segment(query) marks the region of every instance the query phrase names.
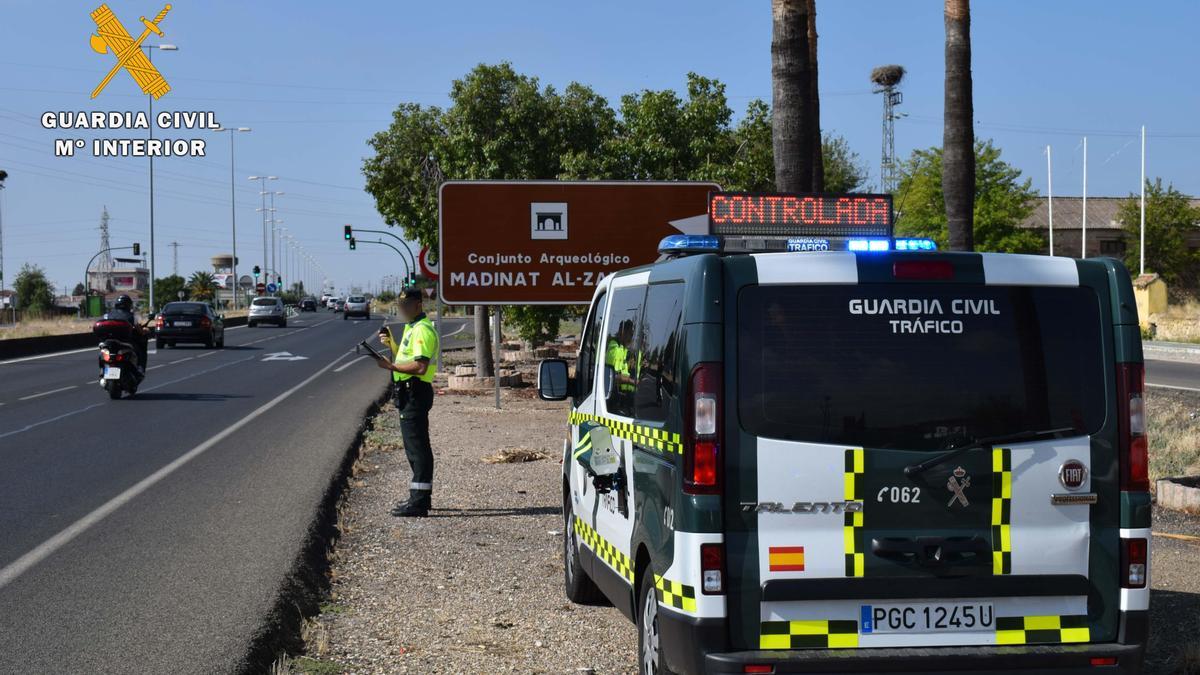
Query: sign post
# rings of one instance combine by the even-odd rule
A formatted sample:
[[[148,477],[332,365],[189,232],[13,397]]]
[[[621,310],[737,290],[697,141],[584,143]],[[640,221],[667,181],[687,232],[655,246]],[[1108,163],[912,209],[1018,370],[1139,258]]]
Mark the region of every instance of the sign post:
[[[660,239],[673,234],[700,234],[708,232],[708,194],[721,189],[716,183],[690,182],[578,181],[450,181],[442,184],[439,193],[439,248],[436,262],[440,297],[447,304],[515,305],[546,304],[588,304],[600,279],[619,270],[656,261]]]

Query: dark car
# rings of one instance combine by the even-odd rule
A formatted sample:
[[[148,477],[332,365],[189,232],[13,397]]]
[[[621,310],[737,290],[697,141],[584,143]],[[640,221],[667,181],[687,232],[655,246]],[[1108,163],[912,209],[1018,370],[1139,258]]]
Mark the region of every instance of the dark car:
[[[207,304],[199,302],[171,302],[164,306],[156,319],[156,348],[161,349],[168,347],[175,347],[177,343],[200,343],[209,348],[213,347],[224,348],[224,319]]]
[[[304,312],[309,311],[316,312],[318,308],[316,300],[311,297],[303,299],[299,304],[299,311]]]

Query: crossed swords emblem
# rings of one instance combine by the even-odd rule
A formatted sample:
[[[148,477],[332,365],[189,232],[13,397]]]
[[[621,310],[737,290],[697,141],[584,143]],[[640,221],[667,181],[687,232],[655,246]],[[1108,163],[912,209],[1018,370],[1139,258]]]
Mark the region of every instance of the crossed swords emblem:
[[[948,479],[947,487],[953,494],[946,507],[952,506],[957,501],[964,507],[969,506],[969,502],[964,492],[964,490],[970,486],[971,482],[970,476],[966,476],[966,472],[961,466],[956,468]]]
[[[111,51],[117,58],[117,62],[91,94],[91,98],[95,99],[121,69],[127,70],[137,83],[143,92],[157,99],[169,91],[170,87],[161,74],[141,50],[142,43],[152,32],[162,38],[164,32],[158,27],[172,7],[167,3],[152,21],[143,16],[139,20],[145,25],[145,29],[135,41],[107,5],[103,4],[90,14],[97,27],[97,34],[90,35],[90,46],[97,52],[103,54]]]

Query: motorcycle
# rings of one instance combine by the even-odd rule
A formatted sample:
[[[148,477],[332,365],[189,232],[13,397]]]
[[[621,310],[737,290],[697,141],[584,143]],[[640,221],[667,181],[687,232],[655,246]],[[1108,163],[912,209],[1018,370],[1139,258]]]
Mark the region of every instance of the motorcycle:
[[[100,386],[107,391],[111,399],[119,399],[124,391],[131,397],[134,396],[145,375],[144,364],[140,363],[138,351],[134,341],[140,339],[135,334],[133,324],[123,320],[105,318],[98,321],[93,325],[93,335],[100,339],[99,348]],[[141,327],[144,331],[149,322]]]

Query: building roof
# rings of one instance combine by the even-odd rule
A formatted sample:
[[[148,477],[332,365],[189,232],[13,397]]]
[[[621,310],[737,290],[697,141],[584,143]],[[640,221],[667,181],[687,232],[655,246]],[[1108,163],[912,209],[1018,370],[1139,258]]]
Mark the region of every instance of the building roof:
[[[1087,228],[1119,230],[1121,226],[1117,218],[1118,211],[1122,203],[1131,197],[1097,197],[1089,196],[1087,202]],[[1055,229],[1080,229],[1082,224],[1082,205],[1083,201],[1081,197],[1054,197],[1053,201]],[[1048,199],[1044,196],[1035,198],[1035,209],[1019,226],[1023,228],[1047,230],[1049,226],[1049,216]],[[1200,199],[1190,199],[1192,206],[1200,207]]]

